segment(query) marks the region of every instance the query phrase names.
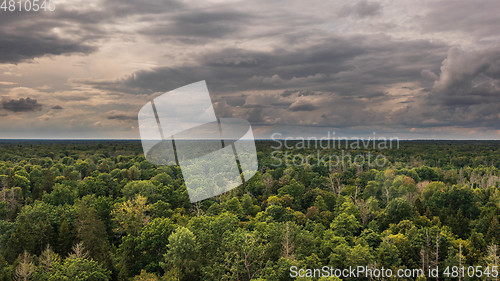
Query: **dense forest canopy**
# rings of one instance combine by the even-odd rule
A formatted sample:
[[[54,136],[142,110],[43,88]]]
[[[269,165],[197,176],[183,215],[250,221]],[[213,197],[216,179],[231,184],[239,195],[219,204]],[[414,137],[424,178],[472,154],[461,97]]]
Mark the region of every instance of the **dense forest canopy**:
[[[295,148],[276,154],[271,141],[257,141],[259,172],[242,186],[214,198],[191,204],[178,166],[156,166],[146,161],[139,141],[0,141],[0,280],[290,280],[290,267],[305,268],[364,266],[375,268],[419,268],[455,266],[498,266],[500,237],[500,141],[401,141],[398,148],[379,151],[377,147],[360,148],[357,152],[383,153],[387,160],[383,166],[349,163],[338,165],[321,165],[317,160],[315,147]],[[299,165],[276,165],[277,157],[300,155],[311,155],[306,162]],[[322,154],[340,152],[338,147],[321,150]],[[440,277],[444,280],[457,280],[453,278]],[[495,280],[484,275],[483,280]],[[461,280],[478,280],[467,277]]]

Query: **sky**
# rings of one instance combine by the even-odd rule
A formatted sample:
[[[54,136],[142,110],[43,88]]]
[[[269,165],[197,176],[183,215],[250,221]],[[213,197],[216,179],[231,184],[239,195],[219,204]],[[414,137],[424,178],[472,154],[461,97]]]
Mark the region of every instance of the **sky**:
[[[217,118],[234,117],[248,119],[257,138],[270,138],[274,132],[284,137],[325,136],[334,132],[336,137],[396,137],[404,139],[500,139],[500,3],[496,0],[474,1],[466,0],[444,1],[368,1],[280,0],[276,1],[162,0],[124,0],[79,1],[57,0],[55,12],[0,12],[0,138],[139,138],[137,115],[140,108],[150,100],[173,89],[202,80],[206,80]]]

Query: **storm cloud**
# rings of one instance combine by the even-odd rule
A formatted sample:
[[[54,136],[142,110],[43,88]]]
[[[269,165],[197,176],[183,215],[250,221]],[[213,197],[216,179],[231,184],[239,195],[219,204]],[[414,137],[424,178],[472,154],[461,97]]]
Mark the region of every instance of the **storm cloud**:
[[[1,48],[0,63],[17,63],[48,55],[56,56],[66,54],[88,54],[97,50],[96,40],[105,36],[105,31],[98,26],[110,20],[100,13],[92,13],[92,10],[84,9],[77,10],[69,7],[65,4],[61,4],[57,3],[57,12],[21,12],[17,11],[5,13],[0,18],[0,44]]]
[[[16,112],[28,112],[39,111],[42,109],[42,105],[38,103],[38,101],[29,97],[25,98],[15,99],[5,100],[1,101],[1,104],[4,109],[9,111]]]
[[[117,114],[112,114],[114,115],[109,115],[107,118],[110,120],[119,120],[124,121],[133,120],[137,120],[137,116],[133,115]]]
[[[497,31],[500,24],[497,1],[488,0],[478,3],[465,0],[432,2],[404,1],[391,2],[360,0],[350,2],[313,0],[309,1],[200,1],[153,0],[139,1],[104,0],[85,2],[57,2],[56,13],[4,13],[0,20],[0,94],[2,121],[0,129],[15,136],[20,126],[10,112],[36,112],[41,123],[33,122],[32,133],[56,132],[62,128],[67,132],[85,132],[85,138],[93,132],[100,137],[138,137],[136,125],[137,111],[144,103],[165,92],[201,80],[206,80],[217,117],[243,117],[251,122],[259,137],[268,137],[273,131],[286,130],[289,134],[340,129],[353,132],[368,131],[396,132],[410,138],[415,137],[414,132],[420,132],[419,137],[472,137],[498,138],[500,134],[500,56]],[[45,108],[37,101],[56,106]]]
[[[0,57],[0,63],[17,63],[21,61],[35,58],[46,55],[57,55],[71,53],[88,53],[94,50],[94,48],[86,45],[59,38],[55,36],[44,36],[34,39],[31,37],[27,37],[24,35],[4,35],[0,37],[0,46],[2,46],[2,54]]]
[[[378,36],[326,38],[321,43],[308,46],[304,48],[277,49],[265,52],[259,52],[242,49],[223,49],[218,51],[203,53],[194,59],[199,63],[194,65],[174,68],[168,67],[161,67],[151,70],[139,71],[125,78],[115,81],[87,82],[97,88],[142,94],[163,91],[201,80],[207,80],[215,93],[225,93],[246,90],[260,90],[291,89],[337,91],[350,95],[363,93],[365,86],[378,83],[392,83],[404,80],[420,79],[422,69],[439,64],[447,50],[444,46],[423,41],[393,42],[388,38],[382,39]]]
[[[338,15],[341,16],[347,16],[366,17],[380,15],[382,11],[382,6],[381,4],[377,2],[359,1],[359,2],[352,4],[345,5],[339,12]]]

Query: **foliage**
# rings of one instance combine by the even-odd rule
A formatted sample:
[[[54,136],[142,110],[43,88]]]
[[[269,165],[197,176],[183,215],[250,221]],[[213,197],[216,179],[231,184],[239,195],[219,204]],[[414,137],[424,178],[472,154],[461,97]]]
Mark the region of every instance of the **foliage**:
[[[145,161],[140,143],[133,141],[38,141],[24,142],[2,141],[0,145],[0,280],[290,280],[290,266],[301,268],[319,268],[324,265],[342,268],[357,266],[396,268],[426,268],[437,265],[490,266],[498,264],[500,236],[500,142],[485,142],[400,142],[400,148],[384,150],[388,161],[385,166],[373,167],[366,164],[322,165],[319,161],[317,151],[311,147],[292,148],[287,155],[309,155],[308,162],[290,166],[276,165],[271,142],[258,141],[259,172],[242,186],[214,198],[191,204],[178,166],[155,166]],[[339,148],[327,148],[320,153],[340,153]],[[355,152],[377,152],[376,148],[363,148]]]

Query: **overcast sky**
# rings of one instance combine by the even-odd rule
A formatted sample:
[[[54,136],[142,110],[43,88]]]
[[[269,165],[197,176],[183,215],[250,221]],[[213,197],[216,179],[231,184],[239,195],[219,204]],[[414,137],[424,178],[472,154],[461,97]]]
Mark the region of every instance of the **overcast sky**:
[[[199,80],[206,80],[218,117],[239,117],[249,120],[257,137],[265,138],[276,132],[289,136],[326,136],[327,132],[335,131],[336,136],[395,136],[406,139],[438,138],[443,139],[500,139],[500,1],[452,1],[360,1],[290,0],[276,1],[138,0],[68,1],[56,0],[56,12],[0,12],[0,138],[138,138],[137,111],[148,101],[162,93]]]

